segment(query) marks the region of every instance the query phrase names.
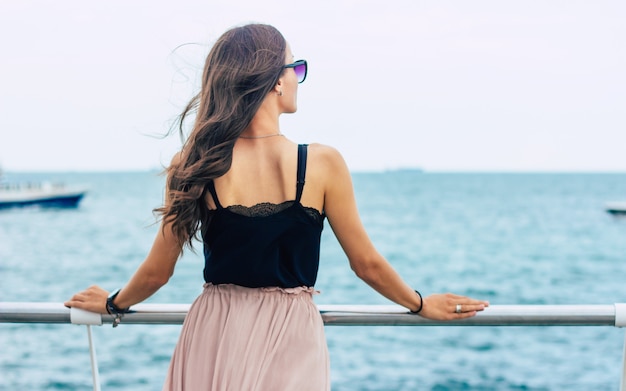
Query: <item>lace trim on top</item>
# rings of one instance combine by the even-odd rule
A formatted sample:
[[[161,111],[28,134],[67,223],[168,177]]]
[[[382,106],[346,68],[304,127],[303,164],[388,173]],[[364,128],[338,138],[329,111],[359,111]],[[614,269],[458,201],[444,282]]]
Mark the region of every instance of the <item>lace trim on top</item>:
[[[225,208],[226,209],[233,213],[249,217],[267,217],[281,212],[291,207],[295,204],[295,201],[285,201],[279,204],[276,204],[268,202],[263,202],[249,207],[240,205],[232,205]],[[317,209],[310,207],[302,206],[305,212],[312,218],[317,221],[323,220],[323,215]]]

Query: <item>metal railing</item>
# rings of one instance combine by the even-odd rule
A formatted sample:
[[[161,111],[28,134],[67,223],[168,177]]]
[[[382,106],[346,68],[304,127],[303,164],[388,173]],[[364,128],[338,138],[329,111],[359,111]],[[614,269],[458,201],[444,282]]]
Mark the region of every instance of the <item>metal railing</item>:
[[[492,305],[472,318],[446,322],[429,320],[409,313],[402,307],[393,305],[317,305],[325,325],[394,326],[601,326],[626,327],[626,303],[604,305]],[[87,325],[93,374],[94,390],[99,390],[98,368],[92,340],[90,326],[113,322],[111,316],[92,313],[76,309],[70,309],[59,303],[0,302],[0,323],[67,323]],[[132,312],[124,315],[123,324],[182,324],[191,305],[185,304],[139,304],[132,307]],[[626,391],[626,340],[625,338],[622,366],[620,391]]]

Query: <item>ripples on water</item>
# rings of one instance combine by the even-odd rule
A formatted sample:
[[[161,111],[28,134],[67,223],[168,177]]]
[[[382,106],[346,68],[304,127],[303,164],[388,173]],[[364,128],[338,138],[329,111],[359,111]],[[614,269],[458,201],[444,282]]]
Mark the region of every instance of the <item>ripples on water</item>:
[[[405,171],[381,174],[354,174],[354,182],[362,218],[375,244],[410,284],[426,293],[451,291],[487,299],[494,304],[607,304],[626,301],[626,219],[615,219],[602,210],[605,201],[626,199],[626,174],[434,174]],[[618,389],[625,330],[607,327],[352,327],[330,326],[325,328],[331,355],[333,390],[603,390]],[[146,254],[157,229],[151,211],[161,200],[163,178],[151,173],[48,174],[45,178],[90,185],[91,191],[77,210],[13,210],[0,212],[0,301],[64,302],[72,293],[95,282],[110,290],[122,286]],[[68,325],[0,324],[0,390],[71,390],[92,388],[85,328]],[[159,390],[181,326],[126,325],[116,329],[107,326],[94,329],[103,390]],[[315,298],[318,304],[389,304],[354,276],[328,225],[324,229],[318,288],[323,293]],[[148,301],[156,303],[189,303],[201,292],[203,259],[190,253],[180,260],[171,282]],[[12,177],[36,180],[45,176],[27,174]]]

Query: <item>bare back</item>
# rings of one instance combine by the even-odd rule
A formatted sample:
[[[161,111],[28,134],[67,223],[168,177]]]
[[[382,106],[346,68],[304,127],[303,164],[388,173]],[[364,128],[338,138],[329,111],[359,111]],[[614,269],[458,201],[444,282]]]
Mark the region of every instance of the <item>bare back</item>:
[[[215,186],[219,201],[223,207],[238,205],[249,207],[266,202],[274,204],[279,204],[286,201],[293,201],[296,197],[297,144],[281,136],[271,139],[239,139],[234,146],[231,169],[220,178],[215,179]],[[309,147],[307,163],[306,182],[301,201],[302,205],[314,208],[321,212],[324,210],[324,199],[325,177],[319,157],[320,144],[314,144]],[[207,194],[207,202],[210,209],[215,209],[216,205],[211,196]]]

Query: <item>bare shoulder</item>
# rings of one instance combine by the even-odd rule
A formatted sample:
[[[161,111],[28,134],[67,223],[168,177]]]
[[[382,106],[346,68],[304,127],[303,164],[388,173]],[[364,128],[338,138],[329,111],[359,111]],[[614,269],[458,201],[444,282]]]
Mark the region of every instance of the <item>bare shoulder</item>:
[[[332,147],[321,144],[310,144],[310,151],[311,158],[307,167],[307,177],[313,180],[314,183],[318,183],[324,194],[324,209],[328,211],[330,199],[329,196],[333,194],[349,194],[351,185],[351,179],[348,167],[342,156],[338,150]]]
[[[326,145],[316,143],[309,145],[309,150],[307,168],[307,186],[310,186],[309,190],[319,190],[317,191],[310,191],[308,194],[317,193],[318,197],[308,201],[310,205],[315,205],[321,210],[330,211],[334,210],[329,203],[336,203],[336,195],[350,192],[341,186],[350,186],[351,181],[349,171],[345,162],[339,151],[333,147]]]
[[[345,162],[340,152],[336,148],[326,145],[317,143],[313,143],[309,145],[309,154],[316,164],[326,169],[336,170],[338,168],[345,166]]]
[[[175,153],[170,162],[170,166],[175,166],[179,165],[182,159],[182,151],[178,151],[180,152]]]

